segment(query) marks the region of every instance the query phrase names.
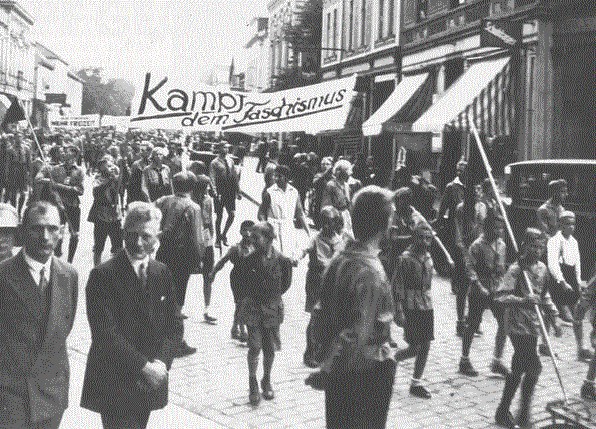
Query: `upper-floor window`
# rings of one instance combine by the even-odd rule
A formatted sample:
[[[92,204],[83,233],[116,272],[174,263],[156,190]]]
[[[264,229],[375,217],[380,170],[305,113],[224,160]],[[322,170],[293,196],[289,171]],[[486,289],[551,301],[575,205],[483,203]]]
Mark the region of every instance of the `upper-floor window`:
[[[457,7],[466,3],[466,0],[450,0],[450,8],[457,8]]]
[[[428,13],[428,0],[417,0],[417,7],[416,11],[417,21],[419,22],[424,20],[427,19]]]
[[[333,48],[337,48],[337,9],[333,9],[333,18],[332,37],[332,46]]]
[[[352,50],[353,46],[354,39],[353,35],[354,31],[354,0],[350,0],[349,4],[349,8],[348,19],[349,20],[348,27],[349,32],[348,33],[348,49]]]
[[[378,22],[378,30],[377,39],[382,40],[380,39],[388,38],[394,36],[395,32],[395,27],[394,29],[395,21],[395,0],[379,0],[378,5],[379,9]]]
[[[328,13],[327,14],[326,34],[326,43],[325,47],[329,48],[330,47],[331,39],[331,12],[330,12]],[[327,51],[326,50],[327,54],[326,56],[329,56],[329,51]]]
[[[364,46],[366,42],[365,32],[366,30],[366,10],[367,4],[366,0],[361,0],[361,27],[360,32],[361,38],[360,42],[361,46]]]
[[[378,30],[378,39],[383,39],[384,35],[384,26],[383,28],[384,22],[384,12],[385,4],[384,0],[379,0],[378,7],[379,5],[379,9]]]
[[[388,11],[387,15],[388,21],[387,30],[388,28],[388,36],[393,36],[395,33],[395,27],[394,29],[395,21],[395,0],[388,0]]]

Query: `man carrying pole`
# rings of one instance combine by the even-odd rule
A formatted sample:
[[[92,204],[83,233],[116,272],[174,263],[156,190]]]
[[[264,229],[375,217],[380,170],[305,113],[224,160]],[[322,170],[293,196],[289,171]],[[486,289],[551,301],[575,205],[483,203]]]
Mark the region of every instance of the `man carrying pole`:
[[[533,304],[533,310],[524,309],[523,314],[528,318],[525,322],[528,327],[531,320],[531,335],[538,337],[538,328],[549,351],[552,362],[562,390],[565,406],[567,402],[567,397],[560,373],[551,349],[550,342],[538,302],[543,302],[549,309],[553,309],[552,301],[545,291],[543,295],[544,279],[534,277],[536,273],[548,273],[546,268],[538,260],[545,250],[536,237],[542,237],[541,231],[531,228],[525,234],[525,242],[531,242],[522,249],[517,263],[510,268],[503,281],[503,287],[497,290],[502,302],[510,301],[515,307],[516,296],[518,302],[523,305]],[[521,375],[524,371],[516,371],[512,366],[512,371],[507,379],[501,402],[496,413],[495,419],[498,424],[512,428],[518,427],[508,409],[521,380]],[[492,171],[475,125],[471,121],[471,128],[494,194],[501,213],[504,217],[506,229],[515,251],[519,251],[510,223],[508,219],[493,176]],[[529,412],[530,402],[540,368],[535,366],[535,370],[522,388],[522,406],[519,417],[520,422],[525,424],[529,419]],[[536,351],[536,342],[532,342],[534,349],[532,354],[531,347],[518,350],[514,347],[517,353],[528,351],[526,358],[532,359]],[[507,292],[507,285],[514,284],[513,295]],[[560,335],[560,327],[553,322],[556,335]],[[512,316],[510,307],[506,312],[506,319]],[[536,291],[541,293],[539,298],[534,297]],[[527,362],[520,366],[522,370],[527,366]],[[505,328],[508,334],[513,330]],[[530,373],[526,369],[526,376]],[[519,299],[521,293],[525,294]],[[554,311],[549,315],[554,316]],[[521,365],[516,364],[516,369]],[[522,312],[518,310],[520,317]],[[529,280],[532,275],[533,281]]]

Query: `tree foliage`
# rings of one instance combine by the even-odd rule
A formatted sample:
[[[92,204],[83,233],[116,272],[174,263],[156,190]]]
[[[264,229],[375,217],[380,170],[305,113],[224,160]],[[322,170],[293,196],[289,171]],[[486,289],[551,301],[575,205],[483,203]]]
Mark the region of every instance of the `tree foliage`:
[[[283,40],[288,42],[294,53],[294,60],[300,53],[301,57],[301,63],[294,62],[280,72],[277,76],[273,76],[275,84],[272,89],[277,90],[299,87],[315,83],[318,81],[320,68],[322,28],[322,0],[307,0],[296,10],[296,18],[293,23],[288,23],[283,26]]]
[[[86,68],[79,71],[77,74],[83,81],[82,114],[94,114],[119,116],[126,115],[131,104],[134,93],[134,86],[129,82],[123,79],[104,79],[102,68]]]

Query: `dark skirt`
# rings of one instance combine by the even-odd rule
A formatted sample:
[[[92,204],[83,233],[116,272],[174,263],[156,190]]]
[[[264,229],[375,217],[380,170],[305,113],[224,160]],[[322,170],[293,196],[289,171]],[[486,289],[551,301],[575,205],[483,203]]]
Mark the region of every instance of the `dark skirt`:
[[[242,275],[242,271],[235,267],[230,271],[230,284],[235,304],[240,304],[247,295],[246,284],[246,277]]]
[[[420,344],[434,340],[434,310],[409,310],[405,309],[404,312],[405,318],[404,327],[404,338],[407,343],[411,345]]]
[[[320,293],[322,276],[323,270],[324,270],[322,266],[312,266],[310,264],[306,276],[306,285],[305,283],[306,294],[305,311],[310,313],[317,302],[320,298]]]

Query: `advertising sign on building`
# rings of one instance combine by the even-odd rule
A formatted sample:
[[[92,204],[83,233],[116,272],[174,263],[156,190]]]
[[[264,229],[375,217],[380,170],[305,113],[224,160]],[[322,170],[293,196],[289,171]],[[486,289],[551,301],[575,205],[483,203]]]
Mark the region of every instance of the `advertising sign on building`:
[[[189,82],[183,82],[147,73],[143,83],[137,87],[132,106],[132,113],[129,126],[142,129],[192,129],[204,131],[235,131],[248,133],[259,132],[284,132],[314,130],[340,129],[344,127],[354,93],[355,76],[313,85],[270,93],[245,93]]]
[[[47,93],[45,94],[46,98],[46,103],[49,104],[56,104],[65,105],[66,103],[66,94],[60,93]]]
[[[522,27],[521,23],[508,20],[493,20],[487,19],[482,22],[482,27],[480,36],[481,46],[486,47],[496,47],[504,49],[512,49],[517,46],[518,42],[521,43],[522,33]]]
[[[91,115],[71,116],[54,116],[49,118],[49,127],[53,129],[56,128],[72,129],[89,128],[96,128],[100,126],[100,118],[99,114],[89,114]]]

